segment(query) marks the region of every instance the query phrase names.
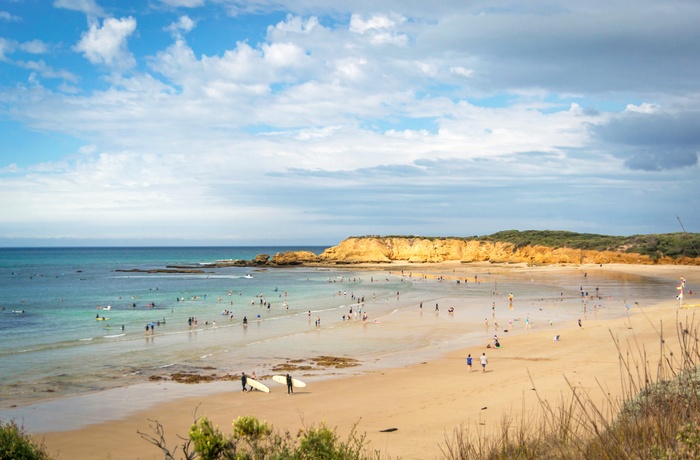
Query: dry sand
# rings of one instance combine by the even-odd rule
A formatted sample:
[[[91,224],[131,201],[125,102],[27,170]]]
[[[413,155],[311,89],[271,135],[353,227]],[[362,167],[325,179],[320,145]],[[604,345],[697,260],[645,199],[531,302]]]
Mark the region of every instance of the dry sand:
[[[680,309],[669,291],[669,300],[658,305],[646,305],[643,299],[634,299],[640,304],[632,306],[629,319],[588,319],[580,331],[575,324],[559,329],[561,340],[554,343],[552,330],[546,324],[533,327],[530,333],[505,339],[502,349],[473,348],[453,351],[437,360],[401,369],[390,369],[359,376],[316,382],[288,398],[284,387],[270,382],[272,393],[241,393],[239,382],[230,382],[231,391],[223,394],[183,398],[159,404],[119,420],[91,425],[83,429],[65,432],[39,433],[50,451],[65,459],[163,459],[163,455],[156,447],[141,439],[137,431],[151,432],[149,419],[156,419],[165,426],[168,445],[171,449],[182,442],[176,435],[186,435],[196,413],[207,416],[226,433],[231,433],[231,422],[240,415],[254,415],[280,429],[285,428],[294,433],[304,425],[316,425],[322,421],[336,429],[343,440],[355,424],[359,433],[366,433],[371,448],[381,450],[383,458],[426,459],[441,458],[446,438],[461,426],[488,432],[498,430],[504,417],[529,420],[537,417],[539,408],[536,393],[554,403],[570,393],[568,383],[589,391],[594,399],[604,400],[606,391],[614,398],[622,395],[618,352],[612,337],[618,339],[623,349],[645,347],[652,368],[658,355],[660,323],[670,346],[677,345],[677,320],[686,324],[695,309]],[[691,287],[700,285],[700,267],[606,265],[611,270],[662,277],[675,284],[683,275]],[[489,360],[486,373],[482,373],[478,358],[485,351]],[[474,357],[473,371],[468,373],[465,361],[468,352]],[[698,296],[686,298],[686,304],[698,303]],[[587,267],[556,267],[557,270],[585,269]],[[388,434],[379,431],[388,428],[398,428]]]

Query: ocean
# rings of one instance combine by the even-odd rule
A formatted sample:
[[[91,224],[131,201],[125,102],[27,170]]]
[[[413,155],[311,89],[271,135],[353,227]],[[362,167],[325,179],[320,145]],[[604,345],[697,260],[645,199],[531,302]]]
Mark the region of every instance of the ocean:
[[[318,254],[326,247],[123,247],[115,248],[0,248],[0,409],[142,383],[177,372],[229,374],[256,371],[258,375],[272,374],[272,366],[323,355],[358,359],[358,368],[306,370],[305,378],[324,377],[416,363],[458,347],[485,343],[494,333],[494,323],[499,322],[498,334],[527,333],[526,325],[552,328],[599,314],[625,315],[625,304],[638,299],[666,299],[674,287],[654,278],[615,274],[600,267],[585,273],[533,273],[523,270],[492,271],[488,266],[474,266],[462,279],[434,268],[415,266],[415,273],[386,269],[362,270],[353,267],[215,268],[208,265],[221,260],[244,259],[291,250],[308,250]],[[123,272],[119,270],[164,268],[173,265],[192,265],[204,270],[203,274]],[[581,292],[601,295],[595,300],[582,300]],[[361,307],[369,316],[366,322],[357,314]],[[153,325],[153,332],[145,333],[146,325]],[[514,293],[512,309],[507,297]],[[196,328],[188,321],[197,318]]]

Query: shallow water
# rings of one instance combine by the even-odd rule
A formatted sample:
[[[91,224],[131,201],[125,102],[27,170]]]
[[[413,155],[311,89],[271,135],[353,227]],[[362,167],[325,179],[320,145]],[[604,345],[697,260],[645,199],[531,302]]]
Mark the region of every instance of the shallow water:
[[[183,264],[205,264],[224,259],[249,259],[258,254],[294,249],[309,249],[318,254],[323,248],[103,248],[95,249],[0,249],[0,306],[5,308],[0,315],[1,407],[26,404],[45,399],[84,394],[145,382],[153,375],[164,376],[180,371],[223,374],[255,371],[259,375],[270,374],[273,366],[295,358],[304,360],[324,354],[359,359],[361,367],[342,369],[323,369],[306,373],[320,377],[421,362],[458,346],[482,343],[494,334],[494,322],[498,322],[501,341],[507,341],[507,334],[527,333],[527,327],[552,327],[597,315],[623,315],[625,303],[641,299],[665,299],[676,288],[655,278],[626,275],[595,268],[584,277],[581,272],[507,270],[504,274],[479,266],[458,284],[448,275],[444,281],[407,273],[382,270],[323,269],[303,267],[253,270],[249,268],[206,268],[205,275],[122,273],[114,269],[155,268]],[[361,296],[370,319],[364,324],[356,314]],[[585,315],[581,291],[594,295],[596,286],[601,299],[587,299]],[[145,324],[154,324],[154,334],[144,334]],[[190,316],[198,319],[197,328],[187,325]],[[95,315],[110,317],[107,321],[95,321]],[[512,310],[507,297],[510,293],[514,295]],[[233,319],[220,313],[230,309]],[[455,314],[447,314],[448,307],[455,307]],[[248,327],[242,325],[243,316],[248,318]],[[96,308],[110,306],[109,312]],[[271,304],[269,309],[259,301]]]

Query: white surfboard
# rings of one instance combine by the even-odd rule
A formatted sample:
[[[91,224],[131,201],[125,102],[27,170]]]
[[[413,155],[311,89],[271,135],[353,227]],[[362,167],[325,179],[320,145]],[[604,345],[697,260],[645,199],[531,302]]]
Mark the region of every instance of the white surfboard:
[[[247,384],[256,389],[262,391],[266,393],[270,393],[270,390],[267,386],[256,380],[254,380],[249,377],[247,379]]]
[[[285,385],[287,384],[286,380],[286,376],[282,375],[276,375],[272,377],[273,381]],[[306,383],[297,379],[293,378],[292,379],[292,386],[296,388],[301,388],[306,387]]]

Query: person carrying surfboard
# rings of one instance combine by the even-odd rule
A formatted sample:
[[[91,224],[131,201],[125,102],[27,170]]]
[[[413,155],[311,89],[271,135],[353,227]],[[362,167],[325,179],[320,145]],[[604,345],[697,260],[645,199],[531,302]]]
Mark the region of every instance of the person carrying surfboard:
[[[286,375],[286,380],[288,392],[288,396],[290,394],[293,394],[293,381],[291,376],[288,372]]]

